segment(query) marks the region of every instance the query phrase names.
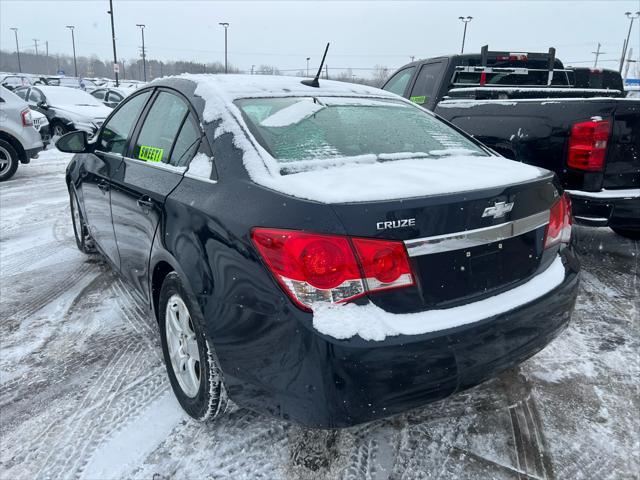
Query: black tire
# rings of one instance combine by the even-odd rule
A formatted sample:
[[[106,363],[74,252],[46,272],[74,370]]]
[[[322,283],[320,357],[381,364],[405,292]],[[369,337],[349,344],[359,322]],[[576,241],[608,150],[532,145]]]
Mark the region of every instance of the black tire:
[[[57,136],[61,136],[71,131],[71,130],[59,121],[54,121],[51,127],[51,133],[52,137]]]
[[[78,202],[77,196],[74,189],[70,187],[69,191],[70,199],[70,205],[73,229],[77,246],[80,251],[87,254],[91,254],[96,252],[95,246],[93,240],[90,236]]]
[[[171,271],[165,278],[160,293],[158,309],[159,326],[164,359],[171,386],[178,401],[187,414],[198,420],[204,420],[215,419],[224,413],[227,407],[228,401],[222,375],[217,358],[210,343],[206,338],[203,327],[204,323],[200,309],[195,300],[185,289],[178,274]],[[178,379],[171,359],[167,337],[167,307],[171,301],[173,306],[176,296],[180,297],[187,309],[190,317],[189,325],[194,333],[200,359],[207,359],[197,363],[199,383],[196,393],[192,396],[186,394]]]
[[[619,235],[634,240],[640,240],[640,230],[636,229],[632,230],[633,229],[628,229],[613,227],[611,227],[612,230]]]
[[[0,181],[5,181],[11,178],[15,173],[18,167],[19,161],[18,154],[12,145],[4,140],[0,140]]]

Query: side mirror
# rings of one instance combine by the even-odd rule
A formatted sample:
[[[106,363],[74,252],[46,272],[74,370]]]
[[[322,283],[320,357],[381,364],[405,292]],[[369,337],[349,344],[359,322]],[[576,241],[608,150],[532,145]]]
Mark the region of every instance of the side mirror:
[[[89,145],[87,139],[87,133],[84,131],[73,131],[62,136],[56,141],[56,146],[60,151],[68,153],[87,153],[89,150]]]
[[[48,105],[45,101],[41,101],[37,103],[37,107],[40,108],[44,109],[48,109]]]

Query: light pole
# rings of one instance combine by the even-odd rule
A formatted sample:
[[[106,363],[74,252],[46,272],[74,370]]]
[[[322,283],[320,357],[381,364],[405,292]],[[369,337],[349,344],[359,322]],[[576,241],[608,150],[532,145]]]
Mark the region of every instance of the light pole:
[[[18,38],[17,34],[18,28],[15,27],[9,28],[14,31],[15,35],[16,46],[17,62],[18,60],[19,73],[22,73],[21,68],[20,56],[19,49]]]
[[[76,56],[75,44],[74,31],[75,26],[71,25],[67,25],[66,28],[70,29],[72,37],[73,55],[74,61],[74,65],[75,77],[78,77],[77,65]]]
[[[117,60],[116,48],[115,33],[114,22],[113,7],[112,0],[109,0],[109,5],[110,9],[107,13],[110,15],[112,36],[113,54],[113,67],[115,79],[115,84],[117,88],[119,85],[119,77],[118,72],[119,68]]]
[[[597,48],[595,52],[593,52],[591,53],[595,55],[594,67],[592,68],[596,68],[597,66],[598,60],[600,56],[606,54],[606,52],[602,52],[601,49],[601,45],[599,42],[597,45]]]
[[[39,39],[33,39],[35,46],[35,51],[37,57],[39,55],[38,50],[38,43]]]
[[[143,64],[144,82],[148,81],[147,80],[146,73],[146,54],[145,47],[144,32],[144,28],[147,26],[144,24],[136,24],[137,27],[140,27],[141,31],[142,39],[142,56]]]
[[[310,57],[306,57],[306,75],[308,78],[309,74],[309,65]]]
[[[470,16],[465,17],[461,16],[458,18],[464,23],[464,27],[462,43],[461,50],[461,55],[464,51],[465,40],[466,38],[467,24],[474,18]]]
[[[636,11],[635,13],[629,12],[625,12],[625,14],[630,20],[630,24],[627,37],[625,43],[623,44],[623,48],[620,62],[619,71],[621,73],[624,64],[626,53],[628,46],[634,20],[640,17],[640,11]]]
[[[228,72],[228,61],[227,40],[227,31],[229,26],[229,22],[221,22],[218,24],[224,27],[225,35],[225,74],[229,73]]]

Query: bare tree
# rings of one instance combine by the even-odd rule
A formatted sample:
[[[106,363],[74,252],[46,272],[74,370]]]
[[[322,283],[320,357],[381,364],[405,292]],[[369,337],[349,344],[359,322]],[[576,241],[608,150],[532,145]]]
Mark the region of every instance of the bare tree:
[[[259,66],[257,70],[256,69],[257,74],[266,75],[281,75],[282,73],[277,67],[270,65],[263,64]]]
[[[380,65],[376,65],[373,72],[372,79],[373,85],[377,87],[381,87],[389,77],[391,72],[390,72],[388,67]]]

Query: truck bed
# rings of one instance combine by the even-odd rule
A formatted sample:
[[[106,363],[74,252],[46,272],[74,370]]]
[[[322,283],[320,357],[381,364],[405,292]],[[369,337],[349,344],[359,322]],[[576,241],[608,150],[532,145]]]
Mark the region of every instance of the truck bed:
[[[564,188],[596,192],[605,189],[619,189],[640,188],[640,99],[593,97],[589,98],[515,98],[500,100],[448,99],[438,103],[435,112],[507,158],[542,167],[556,172],[561,179]],[[592,119],[604,119],[612,122],[604,171],[588,172],[569,168],[566,163],[569,136],[573,124]]]

